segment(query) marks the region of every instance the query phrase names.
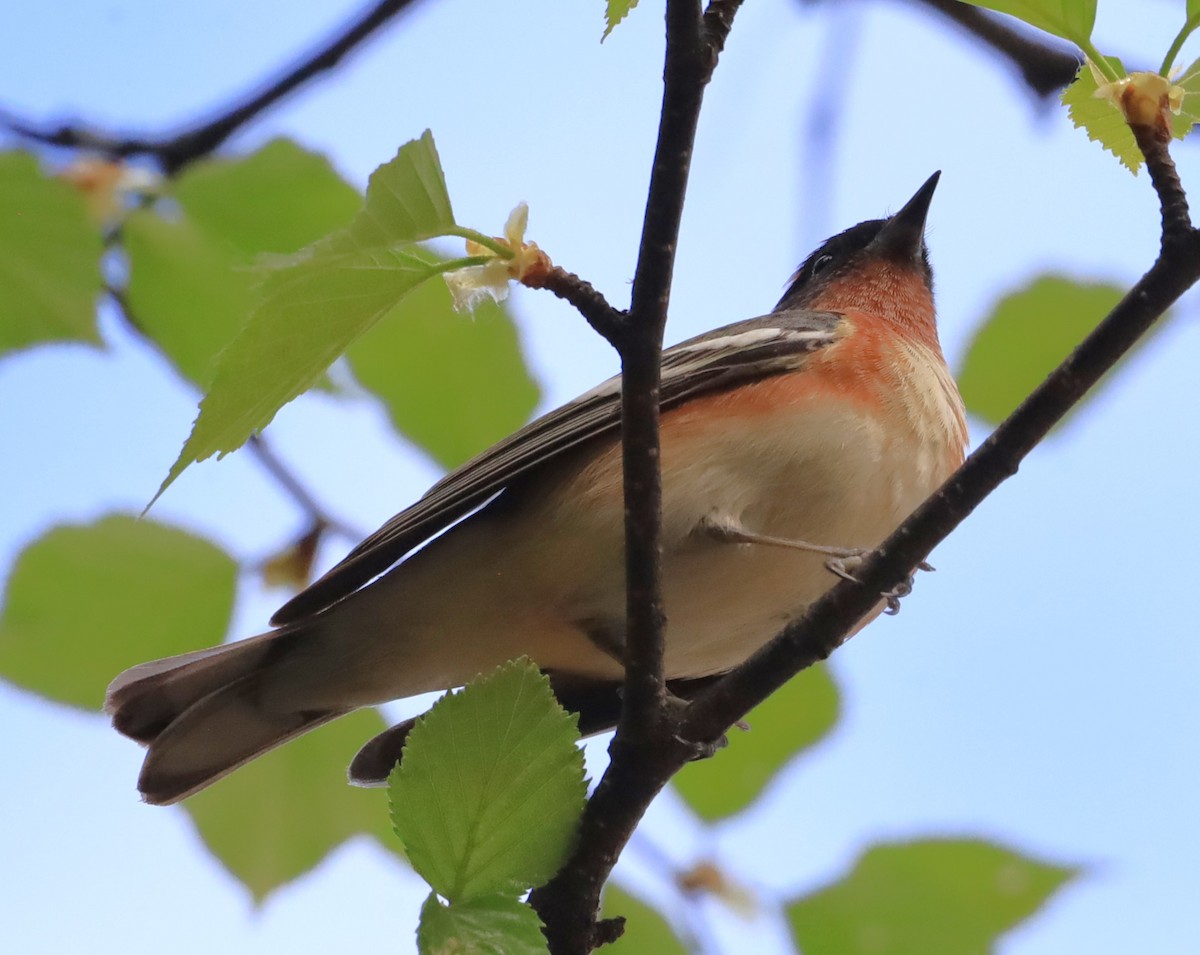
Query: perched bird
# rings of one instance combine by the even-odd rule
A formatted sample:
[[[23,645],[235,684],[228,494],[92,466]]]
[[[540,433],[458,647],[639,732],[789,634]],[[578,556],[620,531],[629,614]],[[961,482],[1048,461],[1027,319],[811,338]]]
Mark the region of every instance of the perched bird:
[[[105,702],[117,730],[148,746],[138,786],[147,803],[180,801],[268,750],[356,708],[462,684],[505,661],[525,654],[545,670],[562,704],[579,712],[583,733],[612,728],[619,714],[625,613],[619,378],[613,379],[525,427],[445,477],[274,615],[275,630],[245,640],[136,666],[114,679]],[[663,587],[667,618],[665,671],[673,691],[685,697],[748,657],[836,582],[826,565],[830,556],[876,546],[961,463],[967,438],[961,401],[939,347],[924,227],[937,173],[892,218],[862,222],[830,239],[805,260],[772,313],[717,329],[665,350],[662,357]],[[370,740],[351,765],[351,780],[366,784],[384,780],[398,758],[409,722]]]

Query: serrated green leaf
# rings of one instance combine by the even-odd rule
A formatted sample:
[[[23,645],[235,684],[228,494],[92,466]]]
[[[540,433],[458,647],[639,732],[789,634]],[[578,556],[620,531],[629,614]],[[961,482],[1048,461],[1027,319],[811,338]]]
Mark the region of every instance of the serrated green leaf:
[[[116,514],[87,525],[62,525],[51,530],[21,551],[8,579],[0,619],[0,677],[54,700],[95,711],[102,705],[106,686],[118,672],[151,658],[165,656],[221,642],[228,627],[233,604],[237,569],[234,560],[216,545],[181,529]]]
[[[1183,95],[1180,113],[1172,117],[1172,134],[1177,139],[1183,139],[1200,120],[1200,58],[1181,71],[1174,83],[1183,89]]]
[[[996,845],[976,840],[937,839],[878,845],[868,849],[843,879],[787,905],[787,915],[796,943],[806,955],[974,955],[993,951],[997,938],[1037,912],[1053,894],[1081,870],[1042,862]]]
[[[403,757],[389,781],[393,825],[414,867],[438,894],[453,902],[494,893],[518,894],[549,879],[565,860],[574,841],[586,791],[576,717],[563,710],[550,690],[549,681],[527,659],[508,663],[460,692],[446,695],[418,722],[407,739]]]
[[[1094,26],[1097,5],[1096,0],[965,0],[970,4],[1015,17],[1035,27],[1083,46],[1088,44]]]
[[[1001,298],[975,335],[958,376],[959,387],[968,411],[989,423],[998,424],[1083,340],[1120,300],[1124,291],[1116,285],[1078,282],[1060,276],[1046,275],[1034,279],[1028,286]],[[1098,390],[1094,389],[1070,414],[1075,414]]]
[[[1144,160],[1131,130],[1122,113],[1105,98],[1096,96],[1098,85],[1090,67],[1085,63],[1080,69],[1074,81],[1062,94],[1061,101],[1067,108],[1069,117],[1076,127],[1084,129],[1088,137],[1113,154],[1125,166],[1136,175]],[[1109,57],[1107,61],[1124,76],[1125,72],[1120,59]]]
[[[610,881],[603,892],[602,918],[625,917],[625,933],[607,949],[616,955],[687,955],[688,950],[660,912],[622,889]]]
[[[148,209],[135,211],[124,224],[121,238],[131,266],[127,297],[131,313],[141,329],[154,340],[181,373],[203,388],[211,384],[215,356],[234,338],[255,303],[254,287],[258,279],[252,268],[260,255],[292,253],[350,221],[360,203],[357,192],[337,175],[324,157],[306,151],[286,140],[274,140],[255,153],[239,159],[212,159],[189,167],[175,184],[172,196],[179,208],[172,217]]]
[[[95,316],[96,300],[102,286],[100,263],[104,245],[99,227],[90,220],[84,196],[65,182],[43,176],[33,155],[19,152],[0,153],[0,306],[0,354],[46,341],[69,340],[100,343]]]
[[[525,364],[513,322],[502,305],[488,300],[476,306],[469,316],[456,312],[444,282],[430,281],[418,287],[349,349],[346,356],[358,381],[384,401],[395,430],[425,450],[443,467],[451,469],[520,427],[535,409],[540,393]]]
[[[826,667],[818,665],[801,672],[748,715],[749,733],[733,729],[729,732],[730,744],[712,759],[689,763],[673,780],[673,784],[691,808],[704,819],[714,821],[743,810],[755,801],[778,771],[792,759],[816,743],[832,730],[840,713],[838,691]]]
[[[155,497],[159,496],[190,463],[237,449],[255,432],[266,427],[281,407],[317,382],[331,363],[411,290],[439,272],[403,244],[443,233],[453,227],[452,213],[431,135],[402,146],[396,158],[372,174],[363,208],[348,227],[277,263],[277,267],[266,272],[260,288],[260,301],[237,336],[220,355],[208,394],[203,398],[192,432]]]
[[[607,0],[606,4],[605,19],[606,25],[602,40],[607,38],[621,21],[637,6],[638,0]]]
[[[540,919],[530,907],[514,898],[501,895],[478,896],[445,906],[432,893],[422,907],[417,935],[419,955],[546,955],[548,949]]]
[[[345,768],[359,747],[387,725],[376,710],[359,710],[305,735],[257,759],[183,803],[210,853],[258,899],[316,867],[330,852],[355,835],[370,834],[391,851],[400,853],[388,822],[386,802],[381,792],[352,787],[346,781]]]
[[[413,243],[444,235],[456,225],[439,159],[431,132],[427,129],[420,139],[406,143],[392,160],[376,169],[369,178],[364,206],[346,229],[331,235],[294,257],[294,261],[302,263],[311,257],[326,254],[336,256]]]

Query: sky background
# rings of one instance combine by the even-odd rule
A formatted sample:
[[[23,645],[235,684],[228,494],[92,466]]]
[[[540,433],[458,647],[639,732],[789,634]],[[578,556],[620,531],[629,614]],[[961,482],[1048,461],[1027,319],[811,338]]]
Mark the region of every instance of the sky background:
[[[1199,646],[1190,555],[1200,530],[1195,412],[1200,331],[1192,292],[1169,323],[1068,427],[1051,439],[933,555],[938,573],[923,576],[898,618],[878,621],[833,657],[845,714],[833,735],[787,770],[753,813],[704,831],[667,798],[650,812],[654,840],[682,865],[713,854],[737,878],[773,896],[811,889],[839,876],[869,840],[976,834],[1088,871],[1000,946],[1005,955],[1197,951],[1200,825],[1196,822]],[[1152,261],[1158,245],[1158,207],[1144,175],[1135,180],[1053,108],[1037,105],[1000,60],[911,2],[813,3],[755,0],[740,13],[701,118],[667,335],[669,342],[771,309],[795,265],[827,234],[898,208],[935,168],[943,171],[928,229],[945,351],[955,369],[994,299],[1044,271],[1129,285]],[[433,128],[459,221],[496,233],[517,201],[530,202],[529,237],[620,305],[627,303],[660,99],[662,9],[648,0],[601,46],[602,2],[495,4],[426,0],[359,51],[337,74],[294,95],[226,146],[242,152],[282,134],[323,152],[357,186],[403,142]],[[177,952],[326,952],[349,947],[407,951],[424,884],[368,840],[354,841],[258,907],[203,849],[183,811],[142,806],[133,787],[142,751],[110,730],[105,717],[60,707],[0,683],[0,942],[7,951],[35,952]],[[30,119],[83,118],[101,127],[157,133],[217,109],[355,14],[357,3],[212,1],[189,6],[110,0],[85,4],[14,4],[0,16],[0,105]],[[197,395],[108,315],[101,316],[110,350],[52,345],[0,361],[0,578],[21,548],[55,524],[143,508],[187,435]],[[286,408],[268,432],[276,449],[339,517],[367,532],[417,497],[439,472],[428,459],[394,440],[382,408],[315,395]],[[253,461],[236,456],[190,469],[155,506],[156,518],[194,528],[248,561],[275,551],[304,521]],[[616,370],[615,356],[573,311],[551,296],[518,290],[514,311],[548,410]],[[1182,18],[1183,2],[1101,3],[1095,46],[1130,63],[1157,64]],[[762,950],[784,927],[716,915],[710,925],[726,952]],[[234,634],[257,633],[282,597],[247,578],[238,597]],[[824,158],[810,145],[813,111],[836,117]],[[1185,185],[1200,188],[1196,146],[1175,150]],[[623,873],[651,894],[661,889],[634,856]]]

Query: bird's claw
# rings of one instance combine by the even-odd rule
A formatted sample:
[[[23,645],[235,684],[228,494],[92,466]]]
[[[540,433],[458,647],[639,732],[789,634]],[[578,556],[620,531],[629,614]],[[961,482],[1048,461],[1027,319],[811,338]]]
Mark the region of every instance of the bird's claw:
[[[915,571],[932,572],[936,569],[926,561],[921,561],[916,566],[914,573],[888,591],[880,593],[886,603],[884,614],[895,615],[899,612],[901,599],[912,593],[915,579]],[[843,557],[835,557],[825,562],[825,567],[837,577],[857,583],[862,582],[851,572],[861,564],[867,551],[863,550],[856,553],[850,553]]]
[[[846,553],[829,559],[825,563],[825,568],[839,578],[853,582],[859,583],[858,578],[853,575],[853,570],[862,564],[864,557],[869,551],[865,549],[848,549]]]

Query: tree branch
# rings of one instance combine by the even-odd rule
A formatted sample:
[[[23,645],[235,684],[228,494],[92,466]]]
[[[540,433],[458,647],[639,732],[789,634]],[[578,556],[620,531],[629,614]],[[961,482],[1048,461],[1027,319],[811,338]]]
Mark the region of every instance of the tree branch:
[[[211,120],[196,124],[170,137],[123,137],[75,125],[64,125],[52,130],[40,129],[7,113],[0,112],[0,121],[18,135],[48,145],[89,150],[114,158],[142,155],[154,158],[168,175],[172,175],[189,163],[210,154],[236,131],[310,79],[337,66],[344,57],[393,18],[412,4],[415,0],[380,0],[367,11],[291,68],[253,93],[240,98]]]
[[[1034,94],[1045,101],[1065,87],[1073,80],[1081,62],[1079,56],[1068,47],[1046,43],[1027,32],[1011,28],[996,17],[976,7],[954,0],[914,0],[945,17],[1003,57],[1016,67],[1025,83]]]
[[[543,272],[536,272],[521,279],[522,284],[530,288],[546,289],[575,307],[595,331],[616,347],[627,313],[615,309],[599,291],[581,277],[558,266],[552,266]]]
[[[629,311],[612,337],[622,358],[622,432],[624,471],[626,592],[626,672],[621,719],[610,749],[613,758],[585,811],[576,852],[554,879],[531,895],[554,955],[584,955],[613,937],[611,922],[597,923],[601,889],[644,811],[674,771],[670,768],[695,753],[674,731],[678,711],[669,702],[663,672],[663,615],[661,597],[661,490],[659,428],[660,359],[678,235],[697,124],[704,94],[741,0],[713,0],[704,14],[697,0],[668,0],[662,112]]]

